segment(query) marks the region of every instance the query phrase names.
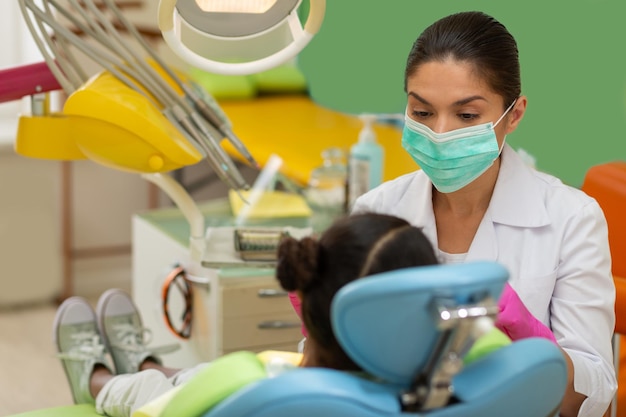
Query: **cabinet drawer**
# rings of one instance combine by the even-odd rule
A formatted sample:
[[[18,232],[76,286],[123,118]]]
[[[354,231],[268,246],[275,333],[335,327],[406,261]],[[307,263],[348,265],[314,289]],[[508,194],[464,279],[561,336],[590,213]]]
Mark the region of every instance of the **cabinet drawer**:
[[[223,340],[222,350],[227,351],[249,349],[256,347],[262,346],[264,351],[274,346],[279,346],[288,344],[292,344],[296,349],[298,343],[302,338],[300,321],[295,313],[287,314],[270,314],[231,318],[223,320],[222,329]]]
[[[276,282],[272,282],[268,281],[267,283],[248,285],[226,286],[222,287],[222,316],[225,320],[230,318],[256,315],[287,313],[293,311],[286,292],[279,287]]]

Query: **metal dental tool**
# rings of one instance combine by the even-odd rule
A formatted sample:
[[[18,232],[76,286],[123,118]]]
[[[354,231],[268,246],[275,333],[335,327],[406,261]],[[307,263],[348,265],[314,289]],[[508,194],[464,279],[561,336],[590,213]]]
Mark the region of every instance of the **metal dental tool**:
[[[147,98],[202,154],[217,176],[231,188],[237,190],[250,188],[232,160],[219,143],[224,139],[229,140],[247,162],[258,168],[257,163],[241,141],[232,131],[229,120],[212,97],[193,83],[182,79],[157,56],[137,30],[125,17],[112,0],[104,0],[97,4],[92,0],[67,0],[68,6],[63,6],[56,0],[18,0],[20,8],[29,29],[46,62],[66,94],[70,95],[90,79],[87,70],[79,62],[75,55],[73,47],[112,75],[126,86]],[[133,39],[135,43],[124,40],[110,18],[103,13],[103,5],[114,17]],[[88,37],[89,42],[68,28],[68,24]],[[166,74],[169,80],[160,75],[157,68]],[[147,63],[146,56],[153,61],[154,65]]]

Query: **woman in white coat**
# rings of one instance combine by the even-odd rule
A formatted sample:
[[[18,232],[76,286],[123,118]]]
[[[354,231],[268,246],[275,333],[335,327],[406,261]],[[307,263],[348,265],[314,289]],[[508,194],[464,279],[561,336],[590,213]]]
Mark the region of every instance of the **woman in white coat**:
[[[510,284],[530,313],[542,323],[563,351],[569,370],[569,381],[561,409],[561,416],[602,416],[616,391],[615,371],[612,362],[611,338],[613,333],[615,292],[610,270],[611,265],[606,222],[598,203],[581,191],[563,184],[559,179],[528,167],[506,142],[506,135],[514,131],[524,116],[528,99],[522,95],[517,45],[513,37],[501,23],[481,12],[463,12],[443,18],[426,29],[415,42],[409,55],[405,73],[405,89],[408,97],[402,144],[421,169],[385,183],[355,201],[353,212],[370,211],[396,215],[421,228],[437,250],[441,261],[446,263],[479,260],[498,260],[510,270]]]

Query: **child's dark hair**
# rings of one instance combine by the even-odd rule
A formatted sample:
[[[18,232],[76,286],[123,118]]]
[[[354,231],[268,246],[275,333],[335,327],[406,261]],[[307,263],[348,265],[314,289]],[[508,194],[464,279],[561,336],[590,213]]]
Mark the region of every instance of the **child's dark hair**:
[[[321,365],[334,369],[349,370],[360,369],[344,352],[337,342],[331,326],[330,309],[332,299],[338,290],[348,283],[359,278],[386,271],[409,267],[436,264],[437,260],[432,246],[420,229],[412,226],[405,220],[389,215],[369,213],[361,213],[337,220],[321,237],[318,241],[309,237],[299,240],[289,237],[282,240],[278,250],[277,278],[284,289],[288,291],[298,291],[302,296],[302,317],[309,336],[315,340]]]

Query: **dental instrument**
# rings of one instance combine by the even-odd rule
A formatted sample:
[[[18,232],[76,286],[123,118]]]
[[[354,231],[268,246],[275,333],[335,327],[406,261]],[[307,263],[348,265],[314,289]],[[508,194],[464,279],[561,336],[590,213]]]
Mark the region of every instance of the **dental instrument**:
[[[233,162],[220,145],[220,141],[226,137],[252,166],[259,166],[245,147],[232,131],[225,115],[215,110],[218,106],[207,92],[200,94],[197,86],[185,81],[172,70],[151,50],[132,25],[126,20],[112,0],[104,0],[107,8],[139,45],[141,54],[122,39],[117,29],[92,0],[80,1],[68,0],[71,8],[64,7],[54,0],[44,0],[38,3],[33,0],[19,0],[19,4],[29,29],[46,62],[67,95],[71,95],[91,80],[87,75],[87,70],[79,64],[70,46],[73,46],[113,76],[122,84],[143,97],[159,110],[195,148],[199,150],[220,179],[235,189],[248,189],[248,185]],[[60,23],[61,16],[77,30],[89,36],[97,44],[89,43]],[[147,55],[151,60],[150,64],[140,56]],[[155,167],[160,168],[158,162]]]
[[[283,160],[278,155],[272,154],[264,168],[255,181],[249,195],[248,201],[238,215],[235,221],[236,226],[242,226],[247,219],[251,211],[276,177],[276,175],[283,163]]]

